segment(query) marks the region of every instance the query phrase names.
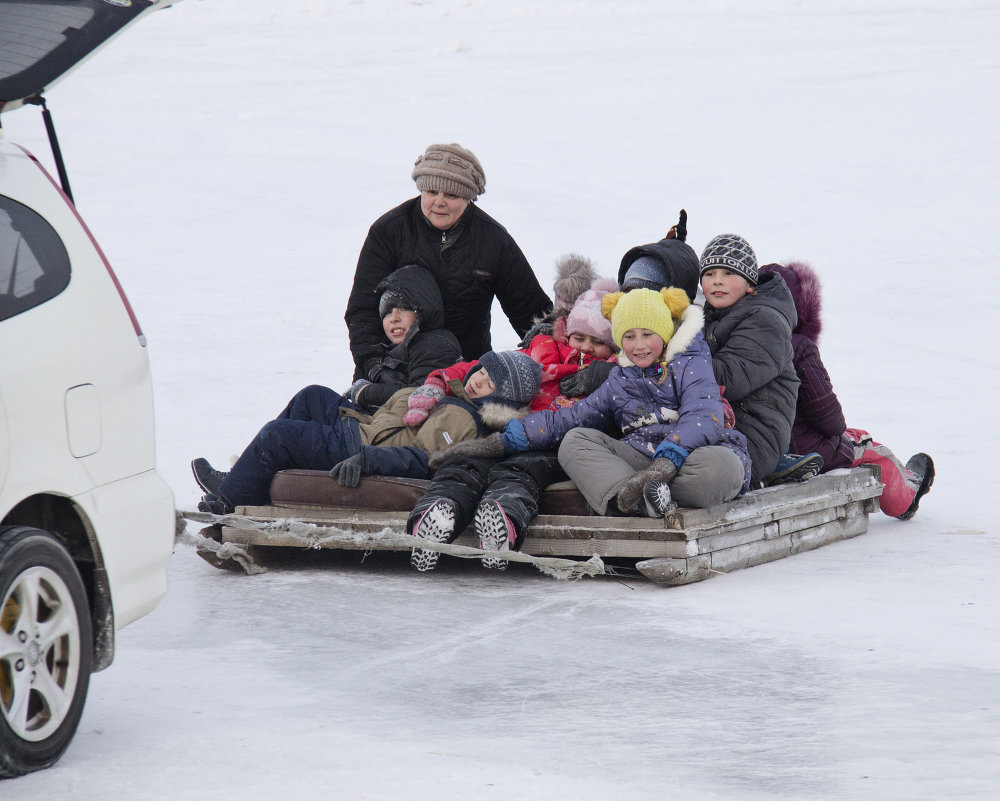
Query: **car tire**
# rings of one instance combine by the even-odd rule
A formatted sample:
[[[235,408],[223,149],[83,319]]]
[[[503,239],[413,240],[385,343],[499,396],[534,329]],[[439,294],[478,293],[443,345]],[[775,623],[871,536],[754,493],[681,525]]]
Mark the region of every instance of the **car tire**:
[[[65,548],[51,535],[39,529],[25,526],[0,527],[0,776],[16,776],[50,766],[60,758],[74,736],[84,708],[92,665],[92,637],[87,597],[79,572]]]

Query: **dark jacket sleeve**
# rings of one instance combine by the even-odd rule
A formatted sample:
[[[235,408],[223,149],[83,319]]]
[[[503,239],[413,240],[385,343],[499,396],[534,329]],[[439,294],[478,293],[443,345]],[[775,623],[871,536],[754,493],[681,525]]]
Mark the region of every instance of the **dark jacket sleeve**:
[[[362,461],[362,473],[423,479],[429,477],[428,454],[420,448],[409,446],[402,447],[365,445],[361,447]]]
[[[845,432],[846,420],[840,403],[834,391],[831,380],[820,355],[817,345],[809,339],[796,337],[795,346],[795,368],[800,380],[797,407],[797,422],[806,423],[824,436],[836,436]]]
[[[514,240],[508,234],[503,255],[503,268],[500,272],[500,280],[497,285],[496,296],[500,303],[501,307],[517,334],[521,337],[531,328],[535,320],[552,310],[552,302],[540,285],[524,254]]]
[[[758,308],[749,314],[732,330],[724,347],[713,354],[713,369],[717,382],[725,387],[725,398],[734,405],[751,393],[779,376],[783,370],[783,363],[790,338],[790,333],[787,322],[775,312],[765,308]]]
[[[380,354],[380,346],[386,340],[378,310],[379,298],[376,293],[376,288],[381,280],[400,266],[384,232],[384,227],[377,222],[370,229],[359,256],[353,283],[344,318],[347,324],[351,352],[356,366],[354,378],[366,378],[365,361]]]
[[[458,341],[452,333],[443,329],[424,333],[420,333],[413,339],[408,348],[408,360],[404,381],[390,381],[374,383],[365,388],[362,397],[365,407],[371,409],[382,405],[397,391],[406,387],[420,386],[433,370],[448,367],[462,360]]]

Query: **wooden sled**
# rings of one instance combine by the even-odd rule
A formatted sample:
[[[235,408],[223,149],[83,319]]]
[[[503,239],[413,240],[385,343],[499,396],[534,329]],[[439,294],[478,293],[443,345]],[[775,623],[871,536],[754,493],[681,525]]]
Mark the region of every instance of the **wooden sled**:
[[[882,490],[877,468],[865,467],[830,472],[802,482],[755,490],[731,502],[704,509],[679,509],[659,519],[595,515],[571,482],[552,485],[543,493],[539,514],[529,527],[521,552],[508,554],[509,561],[529,561],[554,576],[568,566],[568,576],[617,572],[605,567],[603,559],[624,560],[652,581],[666,585],[680,585],[768,562],[864,533]],[[357,488],[342,488],[325,471],[287,470],[276,475],[271,487],[272,505],[236,508],[235,514],[218,518],[193,512],[185,517],[215,523],[206,531],[217,545],[204,557],[215,566],[255,572],[248,565],[268,547],[327,548],[358,550],[410,550],[418,541],[404,531],[408,513],[429,482],[425,481],[366,475]],[[479,557],[478,541],[470,526],[453,544],[430,544],[435,549],[454,556]],[[236,556],[239,566],[227,561]]]

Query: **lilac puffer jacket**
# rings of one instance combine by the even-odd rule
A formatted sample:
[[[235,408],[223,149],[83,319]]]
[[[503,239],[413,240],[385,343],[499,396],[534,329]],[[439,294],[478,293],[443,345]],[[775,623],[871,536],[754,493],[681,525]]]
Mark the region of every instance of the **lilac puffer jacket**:
[[[710,350],[701,332],[703,314],[700,307],[692,305],[682,314],[680,324],[667,345],[667,378],[661,383],[657,383],[662,374],[659,366],[639,368],[624,361],[595,392],[568,408],[534,413],[507,426],[508,431],[521,425],[529,449],[544,450],[554,448],[570,429],[578,427],[598,429],[613,435],[650,457],[664,441],[690,452],[701,446],[718,445],[730,448],[740,459],[746,476],[744,491],[749,488],[750,464],[745,437],[737,430],[724,428],[723,408],[718,384],[714,376]]]

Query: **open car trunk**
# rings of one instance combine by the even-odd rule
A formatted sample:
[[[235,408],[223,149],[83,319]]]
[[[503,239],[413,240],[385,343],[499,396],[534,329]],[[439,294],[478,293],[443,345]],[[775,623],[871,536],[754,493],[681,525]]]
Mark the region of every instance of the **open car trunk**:
[[[0,112],[7,112],[40,95],[126,27],[148,11],[171,4],[174,0],[0,0]]]

